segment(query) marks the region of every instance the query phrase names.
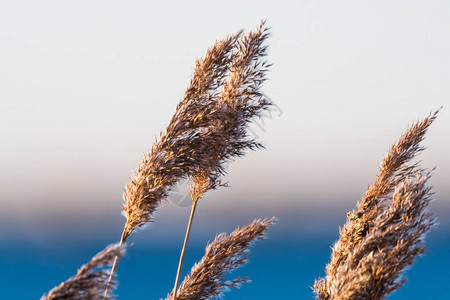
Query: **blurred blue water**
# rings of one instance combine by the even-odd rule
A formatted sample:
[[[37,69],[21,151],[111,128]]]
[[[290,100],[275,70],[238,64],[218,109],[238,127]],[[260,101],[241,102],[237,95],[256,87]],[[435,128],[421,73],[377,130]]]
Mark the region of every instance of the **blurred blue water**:
[[[225,299],[313,299],[311,287],[316,277],[323,275],[323,269],[330,256],[330,245],[336,237],[332,234],[325,233],[292,238],[287,235],[273,236],[266,240],[259,241],[252,247],[250,263],[231,274],[251,277],[252,283],[244,284],[239,291],[231,290],[225,294]],[[38,249],[29,244],[17,242],[1,243],[0,254],[0,299],[37,299],[45,292],[74,274],[77,268],[105,246],[96,244],[72,246],[62,241],[47,249]],[[172,289],[180,247],[175,245],[149,247],[136,245],[129,249],[127,257],[122,260],[118,270],[120,286],[116,292],[120,299],[158,299],[164,297]],[[407,273],[408,280],[404,287],[391,296],[390,299],[450,299],[450,290],[447,285],[450,275],[450,237],[442,232],[434,232],[427,237],[428,250],[429,254],[421,257]],[[203,254],[204,243],[194,241],[188,248],[187,257],[185,261],[185,274]]]

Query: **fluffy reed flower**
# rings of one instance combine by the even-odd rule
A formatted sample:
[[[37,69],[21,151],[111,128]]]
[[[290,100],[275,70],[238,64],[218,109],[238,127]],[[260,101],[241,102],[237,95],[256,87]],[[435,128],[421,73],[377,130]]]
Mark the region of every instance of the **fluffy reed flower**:
[[[135,228],[141,226],[150,221],[154,212],[167,196],[170,187],[182,178],[206,173],[213,189],[220,183],[220,175],[224,173],[224,164],[228,159],[243,155],[245,150],[258,148],[262,146],[248,137],[246,129],[252,118],[260,116],[263,110],[268,109],[270,102],[260,90],[269,64],[261,59],[266,55],[266,47],[262,44],[269,35],[263,21],[257,30],[245,36],[240,32],[216,43],[207,52],[203,60],[198,60],[191,80],[184,97],[178,105],[175,113],[166,130],[155,143],[150,152],[145,153],[136,172],[127,185],[124,194],[126,203],[123,207],[126,220],[123,236],[124,241]]]
[[[114,245],[110,245],[93,257],[88,263],[84,265],[78,270],[76,275],[63,282],[58,286],[54,288],[45,295],[41,297],[41,300],[72,299],[113,299],[109,297],[104,298],[103,294],[106,289],[110,290],[117,285],[113,282],[107,284],[107,280],[109,276],[109,272],[99,269],[105,266],[111,265],[116,256],[122,257],[125,253],[125,249],[129,246],[122,244],[123,245],[116,244]]]
[[[389,202],[396,187],[406,184],[405,182],[416,176],[417,172],[425,172],[415,164],[409,164],[412,158],[424,149],[420,144],[423,139],[428,128],[435,119],[437,115],[438,111],[421,121],[416,123],[408,129],[400,138],[398,142],[391,147],[380,165],[380,171],[374,183],[369,187],[361,201],[358,205],[356,211],[349,212],[347,215],[348,220],[342,229],[340,229],[340,238],[333,247],[331,261],[326,268],[326,277],[315,281],[314,289],[318,299],[359,299],[358,297],[354,298],[340,298],[336,291],[337,280],[342,279],[342,268],[353,262],[349,261],[353,252],[362,243],[369,239],[371,234],[377,230],[378,223],[376,223],[379,217],[385,213],[386,206],[385,203]],[[416,205],[421,206],[423,202],[417,201]],[[401,238],[400,231],[398,237]],[[368,251],[366,255],[371,254]]]
[[[400,280],[403,270],[413,264],[416,257],[425,252],[425,246],[421,243],[424,235],[434,223],[433,218],[425,210],[430,201],[431,190],[426,184],[429,177],[418,172],[415,179],[407,179],[400,183],[393,194],[392,200],[388,203],[382,203],[383,210],[376,218],[371,229],[366,236],[349,254],[344,264],[338,267],[336,274],[330,282],[330,299],[382,299],[389,293],[401,287],[405,280]]]
[[[269,108],[271,102],[260,90],[270,65],[263,58],[267,53],[267,46],[262,45],[269,35],[264,20],[257,29],[244,36],[241,32],[215,43],[202,60],[198,60],[188,88],[166,130],[155,143],[150,152],[145,153],[136,172],[126,186],[123,196],[126,204],[122,206],[126,221],[120,242],[123,243],[135,228],[150,222],[154,212],[165,200],[171,187],[181,178],[206,176],[208,189],[212,189],[221,184],[220,178],[225,172],[225,164],[230,158],[242,156],[247,149],[253,150],[263,146],[250,138],[247,133],[248,125],[254,117],[260,117],[263,111]],[[119,257],[114,262],[110,278],[112,280],[118,264]]]
[[[238,287],[240,283],[248,282],[248,278],[236,278],[230,281],[226,280],[226,273],[239,267],[248,261],[248,248],[255,239],[263,238],[266,231],[276,220],[272,217],[271,219],[255,220],[245,227],[237,229],[227,236],[224,232],[217,236],[214,241],[206,246],[204,257],[197,263],[193,267],[179,287],[177,291],[177,300],[185,300],[189,299],[194,300],[210,299],[219,297],[224,290],[228,287]],[[173,299],[173,291],[165,298],[169,300]]]

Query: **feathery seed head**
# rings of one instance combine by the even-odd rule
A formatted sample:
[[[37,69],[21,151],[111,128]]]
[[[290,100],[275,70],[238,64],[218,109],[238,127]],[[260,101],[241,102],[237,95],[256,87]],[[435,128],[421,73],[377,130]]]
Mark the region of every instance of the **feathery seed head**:
[[[206,246],[204,257],[197,263],[193,267],[179,287],[177,293],[177,300],[191,300],[212,299],[220,296],[227,287],[232,287],[237,288],[242,283],[250,281],[246,278],[236,278],[230,281],[226,279],[226,273],[239,267],[248,261],[248,248],[255,239],[263,238],[266,231],[276,220],[272,217],[271,219],[255,220],[245,227],[236,229],[228,236],[224,233],[217,235],[214,241]],[[169,300],[173,299],[173,291],[165,298]]]
[[[417,237],[408,236],[411,241],[419,241],[424,232],[423,228],[429,229],[429,218],[423,217],[423,210],[429,201],[430,189],[422,187],[428,176],[417,175],[427,173],[416,164],[408,164],[416,155],[424,149],[420,144],[424,138],[426,131],[435,119],[439,110],[411,126],[389,150],[385,156],[380,166],[380,171],[375,181],[368,189],[355,210],[347,214],[347,222],[340,230],[340,238],[333,247],[331,261],[326,268],[326,277],[316,280],[314,287],[318,299],[365,299],[364,295],[353,298],[338,297],[344,283],[344,269],[350,272],[349,264],[358,262],[353,253],[368,241],[375,233],[380,234],[380,217],[383,216],[384,220],[393,220],[386,217],[387,209],[392,214],[403,215],[409,218],[415,217],[418,227],[410,230],[415,230]],[[408,192],[420,193],[421,197],[408,197],[416,201],[407,202],[414,207],[417,215],[406,214],[399,206],[392,206],[396,201],[400,187],[404,190],[406,185],[409,189]],[[399,249],[411,249],[411,243],[406,240],[401,240],[399,235],[397,235]],[[367,252],[363,253],[374,259],[380,259],[377,253]],[[419,254],[418,247],[412,247],[417,250],[408,252],[411,257],[416,257],[410,253]],[[401,266],[397,265],[399,272],[404,269],[406,263]],[[359,270],[346,276],[357,276]],[[411,179],[421,184],[417,185],[410,183]],[[355,284],[361,289],[362,281]],[[382,253],[387,250],[379,245]],[[379,273],[381,269],[370,269]],[[383,291],[387,293],[392,290],[384,289]],[[392,283],[386,285],[393,287]],[[412,259],[407,261],[412,264]],[[396,278],[400,276],[397,272]],[[395,235],[390,238],[395,239]]]
[[[112,264],[116,256],[121,257],[123,256],[128,245],[124,244],[117,244],[113,245],[110,245],[96,255],[86,264],[79,269],[75,275],[51,290],[45,295],[41,297],[41,300],[74,299],[82,300],[83,299],[112,299],[112,296],[104,297],[104,292],[106,289],[110,290],[117,286],[115,282],[108,284],[109,271],[108,272],[99,268]]]
[[[260,90],[269,66],[262,58],[266,55],[267,49],[263,44],[269,35],[263,21],[258,29],[244,36],[241,31],[236,34],[216,43],[207,52],[203,59],[197,60],[194,72],[184,97],[178,105],[175,113],[165,131],[153,146],[151,151],[145,154],[135,174],[126,186],[124,194],[125,203],[123,206],[124,214],[127,219],[124,234],[124,240],[137,227],[151,221],[152,214],[165,200],[171,187],[182,178],[204,176],[208,178],[208,189],[213,189],[222,184],[220,178],[225,172],[225,163],[232,158],[242,156],[247,149],[254,150],[262,147],[261,144],[248,137],[247,128],[253,118],[261,116],[262,111],[267,110],[272,103]]]

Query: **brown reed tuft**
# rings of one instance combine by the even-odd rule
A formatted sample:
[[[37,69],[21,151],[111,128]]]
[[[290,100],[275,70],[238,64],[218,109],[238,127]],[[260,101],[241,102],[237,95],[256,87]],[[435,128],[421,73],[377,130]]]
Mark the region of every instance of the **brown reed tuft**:
[[[240,32],[235,35],[215,43],[213,47],[209,49],[202,60],[197,60],[194,72],[184,97],[178,105],[176,111],[165,132],[161,133],[159,141],[155,142],[150,152],[145,153],[136,172],[126,186],[124,197],[126,203],[123,207],[127,220],[124,232],[126,238],[137,226],[141,226],[150,221],[153,213],[167,196],[169,188],[180,179],[194,173],[199,169],[209,165],[202,152],[207,146],[201,136],[201,131],[207,128],[215,111],[215,107],[211,103],[215,97],[217,88],[222,84],[232,57],[231,52],[235,47],[236,42],[242,33]]]
[[[222,184],[220,178],[225,172],[225,164],[229,159],[244,155],[245,150],[261,148],[263,146],[248,136],[247,128],[253,117],[260,117],[263,111],[270,107],[271,101],[260,91],[270,64],[262,58],[267,55],[267,46],[263,45],[269,34],[263,20],[258,28],[244,36],[241,31],[236,34],[216,43],[207,52],[203,60],[198,60],[188,88],[166,130],[155,143],[150,152],[145,153],[137,170],[125,188],[123,210],[126,220],[120,243],[124,243],[134,229],[151,221],[153,213],[165,200],[171,187],[181,178],[201,176],[206,176],[208,189],[213,189]],[[110,280],[114,278],[119,260],[118,257],[113,264]]]
[[[236,278],[230,281],[226,277],[227,272],[231,271],[245,264],[248,260],[248,248],[255,239],[263,238],[266,231],[275,221],[275,217],[270,219],[255,220],[245,227],[237,229],[228,236],[224,233],[217,235],[214,241],[206,246],[205,250],[205,254],[201,260],[193,266],[190,273],[184,279],[177,291],[177,300],[194,300],[211,299],[219,297],[224,291],[228,287],[238,288],[239,284],[250,281],[246,278]],[[169,300],[173,299],[174,290],[165,298]]]
[[[206,174],[213,188],[220,184],[219,176],[225,173],[224,164],[230,158],[242,156],[246,149],[255,149],[263,146],[249,138],[246,129],[252,118],[260,116],[263,110],[268,109],[270,102],[260,90],[269,64],[260,59],[266,55],[267,47],[262,44],[269,35],[263,21],[257,30],[245,36],[240,32],[219,42],[209,49],[202,60],[198,60],[191,80],[184,97],[178,105],[175,113],[166,130],[148,153],[145,153],[135,174],[126,187],[124,197],[126,203],[123,207],[126,220],[124,231],[124,241],[135,228],[151,221],[152,214],[165,199],[171,186],[184,177],[194,176],[199,173]]]
[[[416,257],[425,252],[425,246],[421,243],[424,235],[434,223],[434,219],[425,211],[430,201],[431,189],[426,184],[429,177],[418,172],[415,179],[407,179],[400,183],[393,194],[391,202],[382,204],[383,210],[374,221],[373,227],[366,236],[349,254],[345,263],[338,268],[336,274],[330,283],[330,293],[331,299],[383,299],[389,293],[401,287],[405,279],[401,280],[401,276],[405,268],[413,264]]]
[[[74,299],[112,299],[111,295],[106,297],[103,294],[106,289],[112,290],[116,286],[116,282],[106,283],[110,273],[99,268],[101,268],[112,264],[116,256],[122,257],[125,253],[125,250],[128,246],[124,244],[117,244],[113,245],[110,245],[93,257],[88,263],[84,265],[78,270],[76,275],[63,282],[58,286],[54,288],[45,295],[41,297],[41,300]]]
[[[338,282],[345,281],[352,276],[364,278],[368,278],[366,274],[343,274],[344,269],[350,272],[357,272],[352,264],[359,263],[355,258],[355,251],[360,251],[367,241],[374,238],[375,234],[380,235],[384,229],[380,227],[381,218],[386,218],[387,209],[392,212],[390,205],[394,205],[400,187],[406,186],[412,188],[410,181],[417,177],[426,178],[419,174],[426,172],[416,164],[408,164],[416,155],[424,149],[420,144],[423,139],[428,128],[435,119],[438,114],[438,110],[420,122],[415,123],[401,136],[398,142],[391,147],[380,165],[380,171],[374,183],[369,187],[361,201],[358,205],[357,210],[347,213],[347,222],[340,231],[340,238],[333,247],[331,261],[326,268],[326,277],[316,280],[314,287],[318,299],[367,299],[362,295],[354,294],[348,298],[338,286],[342,285]],[[424,232],[421,228],[425,227],[429,230],[430,219],[422,218],[424,209],[429,201],[429,189],[422,186],[422,190],[427,192],[420,198],[411,198],[413,202],[409,205],[415,205],[417,215],[411,216],[416,218],[415,227],[411,229],[417,231],[417,238],[399,231],[396,240],[394,234],[387,244],[379,243],[379,251],[385,255],[390,247],[394,247],[393,242],[406,243],[404,251],[410,251],[408,255],[412,255],[411,259],[401,265],[397,265],[398,272],[402,271],[406,265],[412,264],[413,258],[418,255],[421,251],[414,251],[416,243]],[[368,265],[363,268],[372,268],[371,271],[380,274],[390,274],[387,268],[385,273],[380,268],[376,268],[372,265]],[[395,267],[394,261],[403,258],[390,256],[392,267]],[[363,254],[371,257],[378,254],[370,251]],[[400,273],[392,273],[390,278],[397,278]],[[397,214],[403,214],[401,207],[397,207]],[[406,235],[410,240],[402,240]],[[385,293],[392,290],[384,288]],[[417,180],[424,184],[426,180]],[[355,286],[360,286],[362,282],[359,283]],[[380,283],[380,288],[385,285]]]

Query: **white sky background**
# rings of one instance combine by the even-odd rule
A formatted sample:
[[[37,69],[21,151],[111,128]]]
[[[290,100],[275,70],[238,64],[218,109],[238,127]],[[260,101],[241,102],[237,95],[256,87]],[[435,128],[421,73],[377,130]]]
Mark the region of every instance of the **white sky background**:
[[[205,206],[214,211],[213,206],[231,210],[237,206],[250,210],[266,207],[290,211],[305,211],[312,207],[336,207],[341,204],[351,208],[374,178],[384,153],[408,125],[440,107],[444,108],[427,136],[425,144],[428,149],[421,156],[424,166],[437,166],[433,183],[439,192],[437,208],[450,214],[448,179],[450,175],[450,1],[273,1],[185,1],[175,2],[125,1],[4,1],[0,6],[0,219],[31,220],[46,218],[62,219],[83,214],[118,214],[123,186],[143,153],[149,149],[155,137],[167,124],[186,88],[194,63],[214,41],[243,28],[253,30],[264,17],[272,28],[268,58],[274,64],[264,90],[283,111],[282,116],[265,119],[265,132],[254,128],[267,148],[230,164],[228,179],[233,187],[213,193]]]

